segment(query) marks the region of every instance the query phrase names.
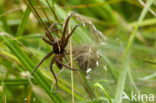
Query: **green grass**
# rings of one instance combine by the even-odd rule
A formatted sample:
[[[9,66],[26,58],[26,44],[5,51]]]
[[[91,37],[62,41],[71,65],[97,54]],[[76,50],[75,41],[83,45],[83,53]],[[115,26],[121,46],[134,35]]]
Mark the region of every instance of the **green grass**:
[[[124,54],[123,65],[123,69],[121,71],[118,82],[116,92],[116,97],[115,102],[118,103],[122,103],[122,97],[124,89],[126,79],[127,75],[128,68],[130,68],[129,65],[129,60],[130,52],[132,45],[133,42],[136,35],[138,29],[145,16],[153,1],[154,0],[150,0],[148,1],[147,2],[147,7],[142,10],[144,11],[142,11],[140,16],[138,20],[138,22],[134,29],[132,34],[131,35],[129,40]]]
[[[80,51],[82,45],[87,44],[94,48],[94,50],[98,52],[99,56],[99,66],[94,66],[90,74],[90,79],[86,78],[85,74],[81,72],[74,72],[74,90],[75,103],[137,103],[134,101],[122,100],[122,94],[124,90],[130,97],[131,95],[131,91],[136,92],[153,94],[156,96],[155,84],[156,78],[155,72],[156,70],[156,29],[156,18],[149,12],[147,8],[142,6],[138,1],[134,0],[103,0],[64,0],[58,1],[56,0],[51,3],[61,23],[64,23],[64,18],[68,16],[69,11],[77,10],[78,13],[86,17],[86,19],[92,21],[96,28],[106,36],[109,41],[103,45],[104,40],[98,41],[98,37],[89,29],[89,25],[79,27],[72,36],[72,41],[73,49],[76,48]],[[56,65],[53,66],[55,73],[59,73],[58,79],[59,91],[54,94],[51,90],[52,83],[54,79],[49,69],[50,61],[52,57],[46,60],[35,72],[30,80],[30,74],[43,57],[52,50],[52,47],[42,41],[42,37],[45,32],[37,21],[28,8],[24,9],[23,8],[25,4],[21,1],[15,0],[15,2],[6,2],[5,0],[1,0],[0,3],[0,103],[21,103],[25,102],[32,103],[71,103],[72,101],[71,77],[69,69],[64,69],[61,73]],[[156,12],[156,2],[153,0],[147,0],[146,5]],[[73,16],[71,20],[71,28],[83,22],[83,20],[79,21]],[[52,21],[55,22],[54,15],[52,15],[48,8],[44,8]],[[75,59],[74,59],[74,66],[79,69],[83,69]],[[38,9],[39,13],[46,24],[47,20],[39,8]],[[94,62],[90,65],[96,64],[96,57],[92,61],[87,62]],[[44,0],[40,0],[43,4],[43,6],[47,6]],[[94,57],[95,53],[89,56]],[[69,46],[65,49],[69,50]],[[14,10],[11,13],[10,10]]]

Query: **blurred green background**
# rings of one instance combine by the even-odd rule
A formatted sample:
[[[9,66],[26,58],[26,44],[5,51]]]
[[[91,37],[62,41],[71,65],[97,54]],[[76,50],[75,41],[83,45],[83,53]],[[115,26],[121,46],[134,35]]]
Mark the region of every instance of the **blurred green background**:
[[[74,33],[72,37],[72,44],[73,48],[80,52],[73,54],[73,66],[82,70],[79,72],[74,71],[74,77],[75,103],[150,103],[150,101],[131,101],[124,98],[121,102],[121,98],[123,91],[131,98],[131,92],[145,94],[151,94],[156,96],[156,0],[49,0],[50,3],[61,23],[64,23],[64,19],[68,16],[70,11],[76,10],[76,14],[72,18],[70,24],[72,29],[77,24],[83,24]],[[58,74],[58,79],[59,89],[55,94],[51,89],[52,83],[54,79],[49,69],[49,66],[51,58],[47,59],[38,69],[30,80],[30,74],[43,57],[53,49],[41,39],[45,32],[41,25],[27,7],[23,0],[0,0],[0,102],[3,103],[72,103],[71,71],[65,68],[61,73],[55,64],[53,66],[55,73]],[[46,0],[40,0],[48,16],[52,22],[57,22],[46,3]],[[35,8],[38,12],[45,24],[49,23],[38,4],[35,0],[31,0]],[[64,61],[64,63],[70,65],[70,58],[68,61]],[[84,73],[86,69],[89,73],[88,74]],[[107,37],[107,42],[103,37]],[[71,49],[68,45],[67,50]],[[60,32],[58,36],[62,36]],[[150,6],[150,9],[145,8]],[[100,34],[105,35],[100,37]],[[57,35],[53,34],[51,35],[55,36]],[[88,70],[91,67],[91,71]],[[78,55],[82,56],[77,57]],[[145,7],[143,3],[145,3]]]

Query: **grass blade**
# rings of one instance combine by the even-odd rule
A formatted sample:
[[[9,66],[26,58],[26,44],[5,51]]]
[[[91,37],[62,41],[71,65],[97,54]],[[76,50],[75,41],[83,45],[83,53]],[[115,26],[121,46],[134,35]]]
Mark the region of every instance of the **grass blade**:
[[[97,88],[97,87],[101,89],[104,94],[105,94],[108,99],[110,103],[112,103],[112,101],[109,95],[105,89],[100,83],[96,82],[94,85],[95,88]]]
[[[21,21],[20,25],[18,27],[16,35],[19,36],[21,36],[23,34],[24,28],[28,20],[30,12],[29,8],[27,7]]]
[[[28,54],[26,54],[21,50],[16,42],[10,41],[6,41],[5,44],[10,50],[21,62],[26,69],[27,67],[27,70],[31,73],[33,70],[35,66],[34,65],[32,60],[31,62],[31,59],[26,55]],[[57,94],[52,94],[50,88],[50,84],[39,71],[36,71],[34,74],[35,79],[37,80],[38,84],[40,84],[42,87],[47,93],[52,100],[56,103],[61,103],[59,102],[63,103],[63,99]],[[9,37],[3,36],[2,37],[3,41],[4,40],[8,38]],[[1,28],[0,31],[1,32],[2,32],[6,34]]]
[[[134,30],[128,42],[125,52],[123,62],[123,67],[121,71],[118,79],[118,83],[117,85],[115,99],[115,103],[122,103],[122,94],[124,89],[126,77],[127,77],[128,65],[128,59],[130,54],[130,50],[136,34],[138,29],[146,14],[148,10],[148,9],[151,5],[154,0],[148,0],[146,4],[146,6],[141,13],[140,18],[139,16],[138,22],[135,28],[134,29]]]

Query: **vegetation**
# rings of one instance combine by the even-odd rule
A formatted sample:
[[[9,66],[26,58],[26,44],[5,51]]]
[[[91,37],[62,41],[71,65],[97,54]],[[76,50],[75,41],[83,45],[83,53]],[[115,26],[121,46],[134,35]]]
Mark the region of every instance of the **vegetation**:
[[[0,0],[0,102],[3,103],[66,103],[131,103],[148,103],[151,101],[135,101],[121,98],[124,92],[131,98],[131,93],[150,94],[154,95],[156,97],[156,42],[156,0],[49,0],[51,6],[55,12],[61,23],[64,23],[64,19],[66,19],[72,11],[76,10],[76,13],[72,16],[69,27],[71,29],[77,24],[81,24],[72,36],[71,40],[68,44],[67,50],[76,50],[76,52],[71,52],[64,63],[79,69],[79,71],[71,71],[65,68],[61,71],[54,63],[53,68],[58,77],[59,90],[57,91],[54,83],[54,79],[49,69],[49,65],[52,57],[46,60],[35,72],[32,76],[30,75],[36,66],[43,58],[47,54],[52,50],[52,47],[48,45],[42,40],[42,36],[44,35],[45,31],[30,10],[22,0],[9,0],[9,3],[5,0]],[[51,22],[59,22],[51,12],[45,0],[40,0]],[[38,4],[35,0],[31,0],[36,10],[37,10],[45,24],[49,23]],[[61,37],[61,32],[57,34],[51,34],[55,37]]]

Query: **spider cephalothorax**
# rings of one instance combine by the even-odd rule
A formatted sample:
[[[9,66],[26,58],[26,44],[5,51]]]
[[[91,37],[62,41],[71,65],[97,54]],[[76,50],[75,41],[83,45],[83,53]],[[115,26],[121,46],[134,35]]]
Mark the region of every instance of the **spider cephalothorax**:
[[[53,43],[53,50],[55,54],[61,54],[65,51],[63,47],[61,45],[61,40],[57,40],[57,41]]]

